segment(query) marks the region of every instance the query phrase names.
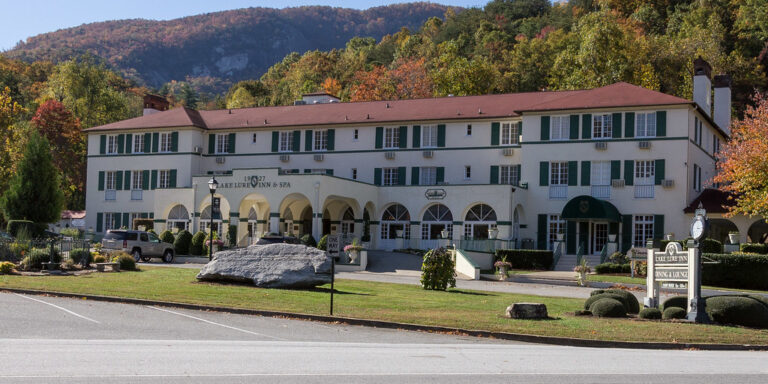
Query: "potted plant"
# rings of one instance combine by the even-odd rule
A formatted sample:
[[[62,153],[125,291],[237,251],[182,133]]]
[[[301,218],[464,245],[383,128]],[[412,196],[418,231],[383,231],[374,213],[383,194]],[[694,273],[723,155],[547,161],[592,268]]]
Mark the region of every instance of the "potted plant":
[[[610,243],[614,243],[616,242],[617,234],[609,234],[608,237]]]
[[[591,272],[591,268],[588,264],[586,257],[582,257],[579,265],[575,266],[573,271],[577,273],[577,285],[586,287],[588,283],[587,278],[587,274]]]
[[[448,237],[448,233],[447,229],[442,229],[440,233],[442,238],[445,239],[449,238]]]
[[[509,261],[508,263],[504,257],[503,259],[495,262],[494,265],[498,270],[499,272],[499,280],[505,280],[508,276],[508,270],[511,269],[512,265]]]
[[[213,241],[211,242],[211,240],[206,240],[205,245],[210,248],[212,243],[213,246],[212,252],[215,253],[219,251],[223,245],[223,241],[219,239],[216,231],[214,231],[213,234]]]
[[[358,239],[354,237],[352,244],[345,246],[343,250],[348,255],[350,263],[355,263],[359,256],[359,252],[363,250],[363,248],[360,244]]]
[[[729,240],[731,244],[739,244],[739,232],[737,231],[732,231],[728,233]]]
[[[402,238],[403,236],[403,230],[401,229],[397,229],[396,232],[396,237],[398,238]]]
[[[498,235],[499,232],[497,228],[494,228],[489,231],[489,239],[496,239]]]
[[[564,238],[564,234],[562,233],[557,233],[556,235],[556,239],[558,242],[562,242]]]

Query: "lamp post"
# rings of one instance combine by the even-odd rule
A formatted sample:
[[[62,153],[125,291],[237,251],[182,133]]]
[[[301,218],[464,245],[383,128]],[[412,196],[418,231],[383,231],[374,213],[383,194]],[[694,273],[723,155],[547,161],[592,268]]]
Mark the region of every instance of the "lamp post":
[[[213,222],[215,210],[214,199],[215,193],[218,186],[218,182],[216,180],[214,175],[208,182],[209,190],[211,194],[211,211],[209,233],[209,261],[213,260],[212,259],[213,239]]]

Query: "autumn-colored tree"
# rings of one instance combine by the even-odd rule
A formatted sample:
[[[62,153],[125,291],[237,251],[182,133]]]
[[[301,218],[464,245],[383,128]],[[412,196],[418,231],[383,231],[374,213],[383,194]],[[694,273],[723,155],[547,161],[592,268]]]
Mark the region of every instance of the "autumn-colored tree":
[[[382,66],[376,66],[370,71],[358,71],[354,77],[355,84],[352,88],[351,97],[351,101],[370,101],[392,99],[396,95],[394,86],[390,82],[388,70]]]
[[[11,97],[11,90],[7,87],[0,89],[0,195],[7,189],[8,183],[15,171],[17,163],[21,157],[22,149],[26,142],[26,132],[24,124],[18,121],[19,117],[26,113],[26,109]]]
[[[326,92],[333,95],[339,95],[341,91],[341,86],[338,80],[329,77],[324,80],[321,86],[325,92]]]
[[[400,59],[394,63],[394,68],[389,72],[389,76],[396,89],[396,99],[428,98],[433,96],[434,85],[432,80],[426,67],[426,58],[418,59]]]
[[[741,214],[751,216],[757,216],[768,217],[768,98],[763,94],[756,94],[753,98],[755,106],[747,107],[744,118],[733,122],[731,126],[731,140],[723,145],[717,156],[718,160],[718,172],[713,181],[722,184],[721,189],[733,193],[736,197],[736,205],[730,209],[729,215]]]

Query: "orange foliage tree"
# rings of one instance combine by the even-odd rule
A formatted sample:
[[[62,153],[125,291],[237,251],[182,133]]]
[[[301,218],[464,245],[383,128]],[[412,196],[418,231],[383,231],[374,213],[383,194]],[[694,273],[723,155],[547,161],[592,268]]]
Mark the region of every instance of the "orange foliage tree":
[[[434,84],[427,70],[425,58],[415,59],[401,58],[392,63],[392,70],[382,66],[376,66],[370,71],[358,71],[355,75],[351,95],[351,101],[397,100],[402,99],[427,98],[433,96]]]

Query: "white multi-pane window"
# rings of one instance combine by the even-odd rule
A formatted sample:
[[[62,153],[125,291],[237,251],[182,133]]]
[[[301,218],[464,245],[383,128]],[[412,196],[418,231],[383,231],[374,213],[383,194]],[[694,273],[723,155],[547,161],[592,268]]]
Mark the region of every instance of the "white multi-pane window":
[[[170,170],[160,170],[159,173],[159,188],[170,188],[171,183]]]
[[[438,146],[438,130],[436,125],[425,125],[421,127],[421,146],[425,148],[430,148]]]
[[[550,119],[550,140],[556,141],[559,140],[568,140],[570,137],[570,121],[569,116],[552,116]]]
[[[107,142],[106,153],[109,154],[117,154],[118,152],[118,136],[116,135],[110,135],[108,136],[107,137]]]
[[[593,115],[593,136],[591,137],[598,139],[603,138],[612,138],[612,114],[604,114],[602,115]]]
[[[384,130],[384,148],[390,149],[399,148],[399,127],[385,127]]]
[[[136,153],[143,153],[144,151],[145,142],[145,138],[143,134],[137,134],[133,136],[133,152]]]
[[[566,222],[559,215],[555,214],[556,215],[548,215],[548,249],[554,249],[554,244],[557,240],[557,234],[564,234],[566,230]]]
[[[293,149],[293,131],[281,131],[279,135],[279,152],[291,152]]]
[[[635,161],[635,173],[634,177],[636,185],[653,185],[655,180],[655,162],[652,160],[641,160],[639,161]]]
[[[398,168],[383,168],[383,185],[388,186],[394,185],[398,185],[399,184],[398,175]]]
[[[108,190],[116,190],[116,172],[114,171],[108,171],[104,173],[106,178],[105,181],[106,182],[105,189]]]
[[[652,137],[656,137],[656,112],[649,112],[645,113],[641,112],[640,113],[636,113],[635,117],[636,137],[641,138]]]
[[[229,135],[227,134],[217,134],[216,137],[216,152],[217,154],[221,154],[228,153],[229,151]]]
[[[499,167],[500,177],[500,184],[519,185],[520,176],[518,167],[514,165],[503,165]]]
[[[326,151],[328,147],[328,130],[315,130],[313,133],[313,151]]]
[[[104,214],[104,226],[105,230],[108,230],[117,229],[116,224],[117,216],[121,214],[119,213],[114,213],[108,212]]]
[[[359,129],[354,129],[353,139],[355,140],[355,141],[359,139]]]
[[[171,152],[172,146],[172,134],[170,133],[160,133],[160,144],[159,151],[162,152]]]
[[[550,165],[550,185],[555,186],[563,186],[568,184],[568,162],[552,162]]]
[[[124,223],[122,224],[130,229],[134,228],[133,227],[133,223],[134,223],[136,219],[140,219],[141,217],[141,213],[130,213],[129,216],[129,221],[128,223]]]
[[[603,199],[606,199],[610,198],[611,169],[609,161],[599,161],[595,162],[592,162],[590,171],[591,193],[592,197]]]
[[[519,144],[519,127],[518,123],[507,122],[505,123],[501,123],[501,145],[514,145]]]
[[[140,170],[135,170],[131,172],[132,180],[132,190],[140,190],[142,189],[143,181],[143,172]]]
[[[467,136],[471,136],[472,134],[472,124],[467,124],[466,133]]]
[[[437,167],[421,167],[419,176],[420,180],[419,179],[420,185],[437,185]]]
[[[464,179],[466,180],[470,180],[471,178],[471,166],[467,165],[466,165],[464,169]]]
[[[654,215],[635,215],[633,218],[634,223],[633,242],[634,247],[645,247],[647,239],[653,238]]]

